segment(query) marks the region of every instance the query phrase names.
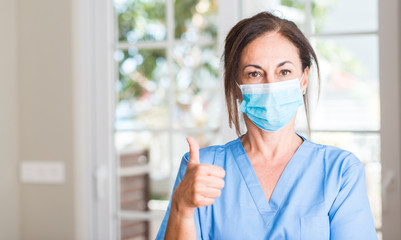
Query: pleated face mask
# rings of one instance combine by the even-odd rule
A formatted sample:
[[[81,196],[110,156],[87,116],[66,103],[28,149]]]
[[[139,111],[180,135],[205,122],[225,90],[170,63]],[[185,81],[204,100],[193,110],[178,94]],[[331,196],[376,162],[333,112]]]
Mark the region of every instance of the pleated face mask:
[[[288,124],[295,115],[299,107],[303,105],[303,97],[300,86],[300,80],[298,79],[284,81],[264,84],[253,84],[239,85],[243,96],[243,100],[240,107],[240,111],[246,114],[251,121],[260,128],[266,131],[273,132],[281,129]]]

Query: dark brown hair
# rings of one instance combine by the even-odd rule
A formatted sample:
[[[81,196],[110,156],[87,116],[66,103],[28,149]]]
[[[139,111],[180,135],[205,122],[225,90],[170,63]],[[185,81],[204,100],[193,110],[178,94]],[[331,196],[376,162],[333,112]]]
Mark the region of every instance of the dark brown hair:
[[[225,45],[223,57],[224,63],[224,81],[226,102],[228,111],[229,121],[229,126],[234,125],[238,136],[241,134],[240,127],[240,118],[238,110],[238,99],[242,99],[242,95],[236,84],[236,80],[238,83],[240,58],[243,50],[247,45],[260,36],[269,32],[277,32],[285,37],[295,45],[299,52],[300,59],[302,64],[302,70],[309,68],[310,70],[313,60],[316,64],[319,84],[320,74],[319,66],[316,55],[308,40],[296,25],[296,24],[291,21],[277,17],[268,12],[262,12],[252,17],[244,19],[237,23],[229,32],[225,40]],[[308,130],[310,133],[309,107],[307,93],[304,96],[304,101],[308,126]]]

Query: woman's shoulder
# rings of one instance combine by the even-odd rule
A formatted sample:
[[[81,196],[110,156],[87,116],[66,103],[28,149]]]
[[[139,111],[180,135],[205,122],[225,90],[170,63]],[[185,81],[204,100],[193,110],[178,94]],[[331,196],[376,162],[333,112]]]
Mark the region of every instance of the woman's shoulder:
[[[237,138],[222,145],[216,144],[217,145],[212,145],[202,148],[199,149],[199,153],[200,163],[205,164],[206,164],[221,165],[215,162],[224,160],[227,156],[227,152],[231,152],[230,148],[234,145],[238,143],[239,139]],[[187,152],[184,156],[184,158],[187,162],[189,158],[189,152]]]
[[[343,171],[345,171],[349,168],[353,166],[362,166],[362,163],[358,157],[352,152],[348,150],[333,145],[329,145],[317,143],[307,140],[306,140],[309,147],[313,149],[314,154],[321,156],[326,164],[331,168],[338,168]]]

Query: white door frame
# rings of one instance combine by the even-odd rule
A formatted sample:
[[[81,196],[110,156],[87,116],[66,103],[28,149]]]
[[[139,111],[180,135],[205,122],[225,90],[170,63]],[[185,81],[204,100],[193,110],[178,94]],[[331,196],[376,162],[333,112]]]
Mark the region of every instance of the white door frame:
[[[400,18],[401,6],[400,1],[394,0],[378,1],[379,7],[379,43],[380,89],[381,115],[381,152],[382,174],[382,223],[383,239],[399,239],[401,235],[401,194],[400,176],[401,166],[400,162],[401,160],[401,111],[401,90],[400,86],[401,76],[401,63],[400,59],[401,51],[400,45],[401,41],[400,32],[401,23]]]
[[[99,240],[104,239],[117,239],[114,196],[116,195],[114,177],[115,172],[113,139],[114,95],[114,85],[110,80],[113,76],[113,62],[112,58],[113,46],[113,8],[111,0],[72,0],[72,23],[74,58],[74,111],[75,160],[74,165],[75,175],[76,239],[84,240],[93,239]]]

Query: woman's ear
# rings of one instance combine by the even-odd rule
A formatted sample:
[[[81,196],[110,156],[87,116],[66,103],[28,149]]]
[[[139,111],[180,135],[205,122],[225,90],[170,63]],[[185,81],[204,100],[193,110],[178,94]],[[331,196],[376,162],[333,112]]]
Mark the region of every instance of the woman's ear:
[[[308,82],[309,72],[309,67],[306,67],[304,71],[303,76],[301,80],[300,85],[302,93],[303,94],[305,94],[307,89]]]

